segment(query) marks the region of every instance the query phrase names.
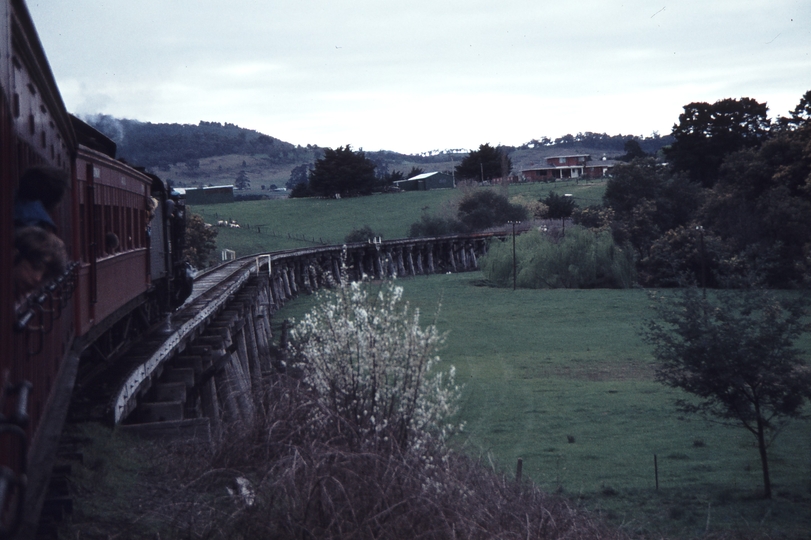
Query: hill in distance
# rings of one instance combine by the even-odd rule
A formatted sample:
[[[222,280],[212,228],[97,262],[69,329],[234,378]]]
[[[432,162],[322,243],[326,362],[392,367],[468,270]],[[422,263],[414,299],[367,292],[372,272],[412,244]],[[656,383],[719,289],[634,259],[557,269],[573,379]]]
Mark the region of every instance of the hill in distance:
[[[127,119],[118,119],[105,114],[83,119],[116,142],[118,157],[132,164],[142,166],[178,186],[187,187],[234,184],[238,175],[244,174],[251,183],[245,194],[272,194],[272,186],[283,188],[290,178],[293,168],[306,164],[312,164],[323,155],[323,149],[315,145],[295,145],[253,130],[242,128],[234,124],[202,121],[198,124],[156,124]],[[510,155],[514,172],[541,163],[545,157],[565,153],[591,154],[595,160],[605,155],[609,159],[624,154],[625,141],[635,139],[645,152],[653,154],[672,141],[671,135],[642,138],[630,135],[610,135],[587,132],[551,140],[545,137],[517,147],[503,147]],[[366,156],[376,164],[379,176],[395,170],[407,174],[414,166],[427,171],[452,171],[468,153],[462,150],[431,151],[416,155],[386,151],[366,152]]]

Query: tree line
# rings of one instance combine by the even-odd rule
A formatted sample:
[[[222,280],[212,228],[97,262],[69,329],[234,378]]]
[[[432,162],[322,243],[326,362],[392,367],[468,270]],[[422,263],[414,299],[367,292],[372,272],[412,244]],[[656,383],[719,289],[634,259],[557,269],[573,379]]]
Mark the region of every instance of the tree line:
[[[811,284],[811,168],[811,94],[809,90],[789,116],[770,120],[767,116],[767,105],[748,98],[721,100],[713,104],[693,103],[686,105],[673,129],[674,143],[664,149],[664,160],[647,157],[616,166],[607,184],[602,205],[581,210],[575,214],[575,220],[591,227],[609,227],[618,243],[630,246],[636,255],[640,284],[653,287],[676,287],[693,284],[719,288],[762,286],[782,288],[808,288]]]

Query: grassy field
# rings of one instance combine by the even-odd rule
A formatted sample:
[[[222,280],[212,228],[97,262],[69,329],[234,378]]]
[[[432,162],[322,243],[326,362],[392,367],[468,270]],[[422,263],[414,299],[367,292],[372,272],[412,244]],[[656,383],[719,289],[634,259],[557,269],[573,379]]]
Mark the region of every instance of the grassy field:
[[[406,237],[412,223],[417,222],[424,211],[430,214],[450,211],[453,202],[464,194],[462,188],[421,192],[410,192],[344,199],[283,199],[196,206],[191,208],[191,212],[200,214],[208,224],[222,219],[235,220],[242,226],[238,229],[219,228],[218,251],[227,248],[236,251],[237,256],[315,245],[323,241],[328,244],[341,244],[349,232],[367,225],[386,239]],[[604,182],[578,182],[569,181],[550,184],[537,183],[510,186],[508,196],[523,194],[536,198],[545,197],[549,191],[572,194],[581,207],[600,202],[605,186]]]
[[[693,417],[681,417],[672,406],[677,393],[653,381],[652,357],[637,333],[644,319],[652,315],[646,293],[640,290],[513,290],[484,287],[480,273],[412,278],[400,281],[411,304],[422,309],[424,324],[432,320],[441,299],[437,325],[449,333],[442,364],[454,364],[464,388],[462,418],[466,423],[465,436],[457,441],[468,453],[492,455],[498,466],[513,472],[518,458],[523,458],[524,473],[549,491],[560,491],[629,530],[655,536],[687,537],[729,528],[807,539],[811,529],[811,421],[794,421],[780,435],[769,453],[775,499],[767,502],[756,497],[763,479],[753,436],[744,430],[725,427]],[[301,297],[273,317],[275,327],[285,318],[300,317],[315,298]],[[658,456],[659,490],[655,489],[654,454]],[[800,344],[811,351],[811,339]]]

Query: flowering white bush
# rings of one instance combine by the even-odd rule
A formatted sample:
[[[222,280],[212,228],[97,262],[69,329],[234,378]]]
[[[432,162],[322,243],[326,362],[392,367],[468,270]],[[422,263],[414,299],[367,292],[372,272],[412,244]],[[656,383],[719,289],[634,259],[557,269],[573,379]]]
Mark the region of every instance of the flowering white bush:
[[[403,449],[417,450],[431,438],[442,442],[455,428],[446,422],[456,412],[460,391],[454,383],[454,367],[447,373],[435,373],[436,365],[440,360],[436,353],[445,339],[432,324],[422,329],[419,323],[419,309],[409,310],[408,303],[402,303],[402,288],[389,283],[382,286],[376,294],[369,295],[370,284],[353,283],[325,293],[316,307],[294,326],[291,338],[299,365],[304,370],[306,382],[316,391],[321,413],[318,424],[323,428],[336,428],[345,437],[360,445],[393,442]]]

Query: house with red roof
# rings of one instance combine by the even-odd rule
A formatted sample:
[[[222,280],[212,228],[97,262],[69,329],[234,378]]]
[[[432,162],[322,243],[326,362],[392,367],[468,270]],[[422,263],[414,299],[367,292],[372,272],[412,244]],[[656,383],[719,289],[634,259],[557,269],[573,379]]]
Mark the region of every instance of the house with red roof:
[[[591,160],[590,154],[572,154],[546,157],[543,164],[525,169],[521,171],[524,181],[554,181],[566,179],[577,179],[581,178],[592,179],[608,176],[612,168],[617,162],[603,158],[599,160]]]

